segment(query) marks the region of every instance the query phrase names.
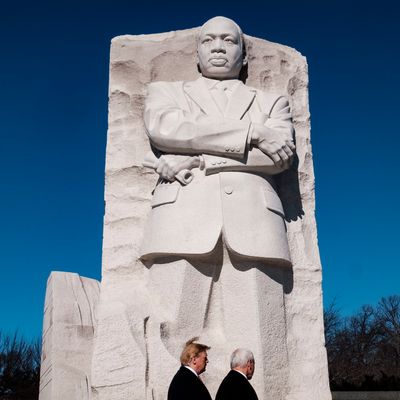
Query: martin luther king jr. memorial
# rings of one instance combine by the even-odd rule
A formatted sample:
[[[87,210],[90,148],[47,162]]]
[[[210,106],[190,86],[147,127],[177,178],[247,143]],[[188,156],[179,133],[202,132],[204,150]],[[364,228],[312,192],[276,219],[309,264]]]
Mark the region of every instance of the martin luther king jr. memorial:
[[[101,283],[69,273],[53,272],[47,284],[43,333],[40,400],[86,399],[103,400],[115,399],[166,400],[169,385],[180,364],[180,355],[185,342],[194,337],[209,346],[207,369],[200,377],[213,398],[229,369],[230,356],[237,347],[251,349],[257,362],[251,383],[260,400],[331,400],[323,327],[321,273],[315,217],[314,182],[308,101],[308,75],[306,58],[292,48],[243,34],[237,23],[224,17],[214,17],[198,28],[159,34],[115,37],[111,43],[108,127],[105,180],[105,208]]]

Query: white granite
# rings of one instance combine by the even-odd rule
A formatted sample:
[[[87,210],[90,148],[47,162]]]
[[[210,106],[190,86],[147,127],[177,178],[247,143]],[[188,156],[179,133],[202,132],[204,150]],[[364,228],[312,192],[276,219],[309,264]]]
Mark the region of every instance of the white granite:
[[[221,298],[240,299],[243,286],[240,272],[222,264],[221,278],[232,285],[218,286],[219,278],[214,275],[213,291],[203,277],[216,271],[201,260],[189,267],[184,261],[144,264],[138,259],[151,206],[151,193],[158,177],[141,165],[150,148],[142,119],[148,83],[155,81],[194,81],[198,76],[196,65],[196,29],[155,35],[123,36],[113,39],[111,48],[109,126],[107,147],[103,263],[103,276],[94,345],[91,377],[94,399],[164,399],[171,379],[179,365],[179,352],[189,333],[199,333],[202,341],[212,346],[209,355],[210,362],[203,378],[212,395],[229,368],[229,356],[235,347],[249,347],[254,353],[258,367],[252,382],[261,400],[268,400],[272,392],[276,398],[291,400],[327,400],[331,398],[328,382],[326,353],[324,348],[320,266],[314,210],[314,185],[308,105],[308,77],[306,59],[293,49],[245,35],[249,63],[247,85],[267,93],[284,93],[289,98],[296,135],[298,164],[276,177],[279,193],[286,216],[288,250],[293,268],[265,274],[253,267],[251,279],[245,278],[245,290],[254,294],[242,309],[221,308]],[[267,370],[269,362],[286,350],[285,380],[274,379],[273,372]],[[206,296],[208,306],[180,302],[182,298],[190,299],[190,291]],[[264,373],[270,373],[270,391],[263,382]],[[272,344],[269,351],[263,353],[260,342]],[[276,296],[264,297],[263,288]],[[255,326],[261,313],[263,325]],[[174,325],[177,316],[184,325]],[[193,180],[187,187],[196,183],[196,171]],[[287,319],[282,321],[282,311]]]
[[[39,400],[69,400],[74,399],[87,400],[91,398],[90,372],[91,368],[92,343],[96,318],[96,305],[98,300],[100,285],[98,281],[82,277],[75,273],[59,272],[52,272],[47,282],[43,328],[41,369],[40,374],[40,387]]]

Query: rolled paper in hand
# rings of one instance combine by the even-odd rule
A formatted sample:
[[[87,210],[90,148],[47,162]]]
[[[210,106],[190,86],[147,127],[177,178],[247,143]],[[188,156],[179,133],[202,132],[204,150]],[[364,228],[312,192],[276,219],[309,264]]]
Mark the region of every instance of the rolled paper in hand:
[[[184,169],[180,171],[175,175],[175,179],[185,186],[190,183],[193,179],[193,173],[188,169]],[[152,151],[149,151],[146,155],[144,160],[142,164],[145,167],[155,170],[158,168],[159,160]]]

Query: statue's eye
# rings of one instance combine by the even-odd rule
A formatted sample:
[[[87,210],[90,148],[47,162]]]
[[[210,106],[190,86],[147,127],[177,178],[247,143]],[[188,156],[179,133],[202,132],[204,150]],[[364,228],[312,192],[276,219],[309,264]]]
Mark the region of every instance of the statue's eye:
[[[226,39],[225,37],[225,42],[231,43],[235,43],[234,39],[229,37],[227,37]]]
[[[211,38],[207,38],[203,39],[203,42],[201,43],[210,43],[211,42]]]

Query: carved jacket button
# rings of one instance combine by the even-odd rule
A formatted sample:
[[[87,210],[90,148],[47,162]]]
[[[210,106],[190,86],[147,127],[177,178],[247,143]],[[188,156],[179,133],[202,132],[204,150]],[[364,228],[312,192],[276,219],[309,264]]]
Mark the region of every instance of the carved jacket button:
[[[225,186],[224,189],[225,193],[229,195],[233,193],[233,188],[230,186]]]

